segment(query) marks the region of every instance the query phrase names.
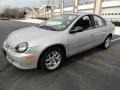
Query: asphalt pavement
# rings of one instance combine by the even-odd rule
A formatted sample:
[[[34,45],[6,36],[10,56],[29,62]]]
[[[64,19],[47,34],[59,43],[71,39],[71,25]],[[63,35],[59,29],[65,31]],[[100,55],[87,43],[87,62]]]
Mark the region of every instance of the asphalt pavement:
[[[10,33],[15,30],[25,27],[33,25],[35,25],[36,24],[18,22],[14,21],[0,21],[0,90],[120,90],[120,40],[115,41],[111,43],[111,47],[110,48],[106,50],[102,49],[99,47],[94,48],[82,53],[71,57],[66,59],[63,65],[60,69],[56,71],[51,73],[47,73],[43,72],[42,71],[37,69],[27,70],[22,70],[17,68],[10,64],[9,63],[5,58],[1,50],[3,42],[9,33]],[[120,36],[115,36],[114,39],[119,38]]]

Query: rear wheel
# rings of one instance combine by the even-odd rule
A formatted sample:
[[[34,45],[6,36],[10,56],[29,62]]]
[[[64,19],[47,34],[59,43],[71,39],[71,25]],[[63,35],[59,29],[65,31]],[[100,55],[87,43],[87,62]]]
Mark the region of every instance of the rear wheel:
[[[54,49],[53,47],[48,49],[43,53],[43,54],[40,60],[40,63],[39,64],[41,65],[41,69],[45,71],[53,71],[59,68],[61,65],[63,59],[63,55],[64,55],[62,50],[61,49],[56,47]]]
[[[105,49],[109,48],[111,41],[111,37],[109,35],[105,40],[103,44],[102,45],[103,48]]]

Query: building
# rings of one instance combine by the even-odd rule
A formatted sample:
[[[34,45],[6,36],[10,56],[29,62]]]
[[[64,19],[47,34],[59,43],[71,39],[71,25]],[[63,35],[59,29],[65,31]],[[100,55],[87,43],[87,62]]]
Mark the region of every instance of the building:
[[[101,16],[106,19],[113,21],[119,21],[120,23],[120,0],[116,1],[106,1],[102,2],[102,6],[101,10],[102,8],[101,12]],[[78,8],[78,12],[86,12],[93,13],[94,5],[94,3],[88,3],[90,4],[79,5]],[[64,13],[72,13],[73,11],[73,7],[68,7],[64,8]],[[57,9],[53,12],[55,12],[55,16],[56,15],[60,14],[60,9]]]
[[[102,2],[101,15],[103,18],[113,21],[119,21],[120,23],[120,0],[113,1],[111,0],[109,1],[104,1]],[[52,16],[51,12],[52,14],[52,9],[53,9],[51,4],[51,6],[49,5],[43,5],[43,7],[39,8],[36,12],[33,8],[32,12],[33,16],[40,17],[45,17],[50,18]],[[92,1],[91,3],[79,4],[78,8],[78,12],[86,12],[93,13],[94,11],[93,12],[94,8],[94,4]],[[68,6],[70,7],[65,7],[64,9],[64,13],[73,13],[73,6]],[[55,5],[54,8],[54,14],[52,15],[56,15],[61,14],[61,9],[59,8],[55,8]]]

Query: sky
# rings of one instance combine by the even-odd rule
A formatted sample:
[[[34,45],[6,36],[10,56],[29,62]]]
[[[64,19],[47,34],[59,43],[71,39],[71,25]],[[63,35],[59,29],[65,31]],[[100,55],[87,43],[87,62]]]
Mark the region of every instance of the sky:
[[[27,7],[28,6],[37,7],[41,5],[41,2],[45,1],[43,0],[0,0],[0,7],[7,7],[5,6],[9,7],[7,6],[12,7]]]

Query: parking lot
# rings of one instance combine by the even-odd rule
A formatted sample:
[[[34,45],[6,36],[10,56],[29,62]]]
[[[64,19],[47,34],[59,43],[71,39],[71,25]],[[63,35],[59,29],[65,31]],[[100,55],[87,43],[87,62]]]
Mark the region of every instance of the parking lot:
[[[0,21],[0,90],[120,90],[120,40],[114,41],[111,43],[111,47],[109,49],[105,50],[104,50],[99,47],[97,47],[77,55],[71,57],[66,59],[62,67],[58,70],[54,72],[49,73],[41,72],[43,71],[37,69],[27,70],[22,70],[17,68],[10,64],[9,63],[5,58],[2,52],[2,46],[3,42],[8,34],[15,30],[25,27],[33,25],[37,25],[36,24],[26,23],[14,21]],[[112,39],[120,38],[120,36],[116,36]]]

